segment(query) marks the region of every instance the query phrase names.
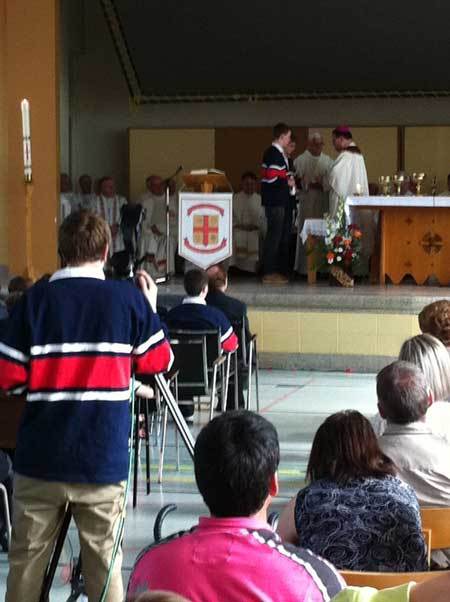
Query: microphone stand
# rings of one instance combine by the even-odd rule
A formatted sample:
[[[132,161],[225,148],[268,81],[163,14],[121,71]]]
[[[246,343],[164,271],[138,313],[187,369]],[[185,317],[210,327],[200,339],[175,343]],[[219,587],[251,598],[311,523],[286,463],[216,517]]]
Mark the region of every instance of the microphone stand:
[[[166,266],[165,283],[169,282],[170,278],[170,269],[169,265],[170,249],[170,191],[170,183],[184,168],[180,165],[172,175],[165,179],[165,183],[166,205]]]

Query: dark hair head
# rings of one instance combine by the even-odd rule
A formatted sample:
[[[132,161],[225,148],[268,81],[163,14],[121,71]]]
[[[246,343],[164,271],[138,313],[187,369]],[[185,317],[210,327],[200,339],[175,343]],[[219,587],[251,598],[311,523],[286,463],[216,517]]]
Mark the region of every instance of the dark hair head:
[[[341,137],[347,140],[351,140],[352,138],[352,134],[350,129],[346,127],[337,127],[332,131],[332,135],[337,138]]]
[[[369,421],[360,413],[356,411],[345,411],[336,413],[328,417],[317,430],[313,442],[307,469],[307,477],[310,482],[325,478],[343,484],[355,479],[359,479],[371,477],[383,478],[387,475],[395,475],[395,468],[393,462],[382,452],[378,444],[377,438]]]
[[[16,276],[11,279],[8,285],[8,292],[10,293],[21,292],[25,292],[33,283],[31,279],[20,276]]]
[[[286,123],[280,122],[274,126],[273,131],[273,139],[275,140],[279,139],[282,135],[288,134],[291,130],[291,129]]]
[[[423,308],[419,315],[419,325],[422,332],[425,333],[430,334],[441,340],[446,347],[450,347],[450,301],[446,299],[442,299],[432,303]]]
[[[185,273],[184,278],[184,287],[187,294],[192,297],[199,296],[202,291],[208,284],[208,278],[207,274],[204,270],[198,269],[192,269]]]
[[[89,211],[81,210],[71,214],[64,220],[59,229],[58,244],[58,250],[64,264],[74,266],[103,259],[107,247],[110,247],[111,241],[111,233],[108,225],[103,218]]]
[[[249,178],[255,181],[259,180],[258,179],[255,173],[251,171],[245,171],[241,176],[241,180],[243,180]]]
[[[196,440],[194,456],[195,475],[198,488],[212,515],[217,517],[250,516],[261,510],[269,494],[270,482],[278,467],[279,461],[279,446],[278,437],[275,427],[259,414],[244,410],[226,412],[215,418],[202,429]]]
[[[209,291],[214,291],[221,290],[227,283],[227,273],[223,266],[219,264],[212,266],[207,270],[208,277],[209,279],[208,283]]]
[[[418,421],[425,416],[429,405],[429,387],[424,374],[419,368],[410,362],[400,361],[395,361],[381,370],[377,377],[377,396],[383,416],[389,421],[398,424],[406,424]]]
[[[11,315],[13,309],[17,304],[20,300],[24,294],[24,291],[21,291],[17,290],[9,293],[5,300],[5,304],[8,315]]]

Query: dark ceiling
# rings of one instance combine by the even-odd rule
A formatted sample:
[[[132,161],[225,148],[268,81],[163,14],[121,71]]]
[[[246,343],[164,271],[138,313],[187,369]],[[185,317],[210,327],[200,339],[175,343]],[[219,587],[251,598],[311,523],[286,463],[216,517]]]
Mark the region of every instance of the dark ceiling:
[[[161,100],[206,97],[235,99],[252,97],[355,96],[394,94],[416,95],[427,94],[450,95],[450,0],[429,0],[425,2],[398,0],[320,0],[288,2],[237,0],[218,1],[188,0],[101,0],[124,68],[133,95],[144,101]],[[117,34],[120,28],[123,38]]]

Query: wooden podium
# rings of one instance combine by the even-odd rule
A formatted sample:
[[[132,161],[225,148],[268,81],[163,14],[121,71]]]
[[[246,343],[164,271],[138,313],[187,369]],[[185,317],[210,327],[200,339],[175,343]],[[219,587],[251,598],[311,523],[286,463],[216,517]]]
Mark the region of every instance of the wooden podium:
[[[385,284],[386,276],[395,284],[399,284],[406,275],[411,275],[419,286],[424,284],[430,276],[434,275],[441,285],[450,285],[450,197],[349,197],[346,202],[346,210],[350,207],[380,211],[379,228],[380,259],[379,266],[379,284]]]
[[[214,173],[198,174],[189,174],[191,173],[183,175],[183,181],[185,185],[185,191],[208,193],[219,192],[229,192],[233,190],[225,174]]]

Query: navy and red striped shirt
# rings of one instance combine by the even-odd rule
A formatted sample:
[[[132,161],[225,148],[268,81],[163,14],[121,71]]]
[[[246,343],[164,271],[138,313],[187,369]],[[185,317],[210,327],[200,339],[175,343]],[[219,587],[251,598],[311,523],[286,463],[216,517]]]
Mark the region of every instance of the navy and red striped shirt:
[[[286,158],[278,146],[273,143],[264,153],[261,169],[261,193],[263,206],[268,207],[283,207],[288,208],[291,202],[290,197],[290,190],[288,184],[289,170],[289,166]]]
[[[0,389],[13,391],[23,388],[27,390],[27,404],[18,436],[14,470],[23,475],[48,480],[81,483],[115,483],[126,479],[128,471],[128,440],[130,428],[129,398],[131,373],[152,374],[166,371],[172,362],[172,353],[157,316],[142,293],[132,283],[105,280],[100,269],[77,267],[57,271],[49,282],[39,282],[28,291],[14,309],[6,327],[0,334]]]
[[[228,319],[222,311],[214,307],[207,305],[205,300],[199,297],[186,297],[181,305],[175,307],[169,311],[166,317],[166,323],[169,329],[186,329],[199,330],[216,329],[220,331],[222,349],[226,352],[234,352],[238,347],[238,339]]]

